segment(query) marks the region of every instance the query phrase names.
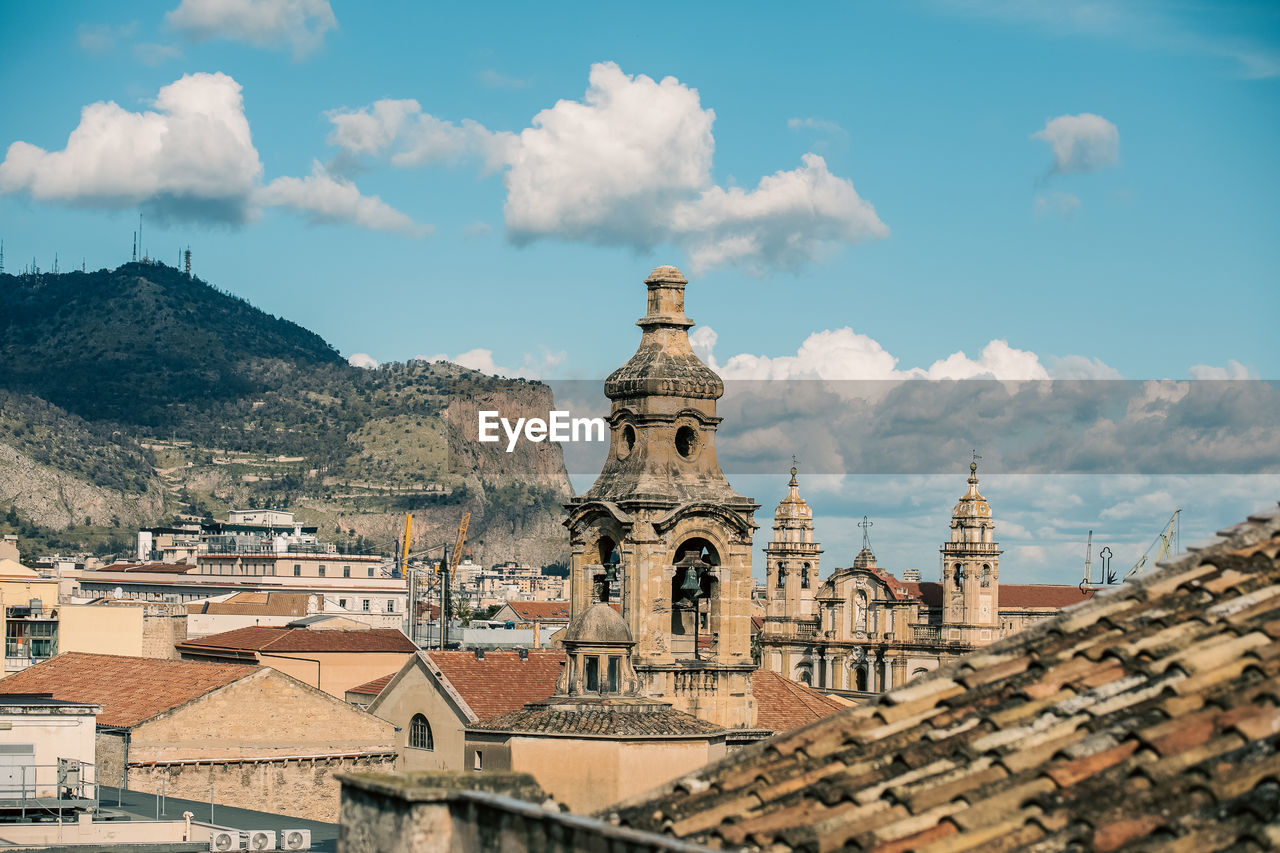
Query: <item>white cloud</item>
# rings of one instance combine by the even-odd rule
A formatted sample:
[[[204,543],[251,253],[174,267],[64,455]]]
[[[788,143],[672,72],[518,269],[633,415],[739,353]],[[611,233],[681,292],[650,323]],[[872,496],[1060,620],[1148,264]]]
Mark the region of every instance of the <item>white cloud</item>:
[[[479,221],[464,226],[463,231],[464,238],[471,240],[489,237],[494,229],[487,223]]]
[[[1043,129],[1032,134],[1031,138],[1045,141],[1053,148],[1054,160],[1051,170],[1055,173],[1093,172],[1118,163],[1119,135],[1115,125],[1103,117],[1088,113],[1076,115],[1062,115],[1048,121]]]
[[[378,363],[371,355],[364,353],[354,353],[348,359],[349,364],[356,367],[368,369],[372,369],[378,367]]]
[[[179,6],[166,14],[166,23],[195,41],[223,39],[264,47],[288,45],[292,48],[295,59],[300,59],[321,46],[327,31],[337,28],[337,22],[328,0],[182,0]]]
[[[788,128],[795,130],[804,129],[817,131],[838,136],[847,136],[847,132],[837,123],[833,121],[811,117],[793,117],[788,119],[787,124]]]
[[[427,237],[433,230],[433,226],[417,224],[407,215],[386,204],[378,196],[363,196],[353,182],[329,174],[319,162],[314,162],[312,175],[303,178],[279,177],[256,193],[256,201],[263,206],[283,206],[302,212],[314,224],[352,224],[372,230],[398,233],[417,238]]]
[[[563,100],[533,116],[530,126],[517,134],[491,131],[474,121],[451,122],[425,113],[415,100],[382,100],[359,110],[341,109],[328,114],[334,128],[328,140],[340,149],[338,168],[355,157],[387,156],[394,165],[407,167],[479,157],[490,170],[506,166],[505,222],[508,239],[517,244],[556,239],[646,250],[665,242],[685,248],[696,270],[734,264],[755,273],[768,268],[793,269],[841,245],[883,238],[889,233],[869,203],[859,197],[850,180],[832,175],[821,156],[806,154],[799,168],[762,177],[754,191],[716,186],[712,179],[714,111],[702,107],[698,91],[674,79],[625,74],[614,62],[593,64],[583,100]]]
[[[477,75],[480,82],[489,88],[504,89],[526,89],[531,83],[527,80],[504,74],[493,69],[485,69]]]
[[[593,64],[583,101],[562,100],[534,116],[530,127],[522,131],[506,180],[508,195],[505,208],[508,233],[518,244],[544,237],[647,248],[665,239],[671,207],[709,188],[714,141],[711,130],[715,112],[702,109],[698,92],[670,76],[658,81],[644,75],[628,76],[613,62]]]
[[[1077,196],[1071,193],[1063,193],[1056,192],[1036,195],[1034,203],[1034,211],[1037,216],[1057,215],[1067,219],[1071,217],[1081,208],[1081,201]]]
[[[127,208],[141,204],[162,218],[242,223],[252,218],[251,195],[263,172],[244,112],[240,85],[226,74],[190,74],[160,89],[151,111],[132,113],[111,102],[98,102],[82,108],[80,124],[72,131],[63,150],[50,152],[21,141],[12,143],[0,168],[0,193],[26,192],[35,199],[77,206]]]
[[[119,41],[130,38],[137,31],[137,21],[122,25],[81,25],[77,31],[77,41],[80,49],[89,54],[97,56],[101,56],[111,52]]]
[[[709,327],[702,327],[693,333],[691,340],[698,355],[727,380],[757,379],[893,380],[908,379],[961,379],[980,378],[1006,380],[1047,380],[1052,377],[1034,353],[1013,348],[1004,340],[993,340],[986,345],[976,360],[961,351],[936,361],[927,368],[899,369],[897,358],[871,337],[855,332],[848,327],[811,333],[793,356],[772,357],[749,354],[736,354],[722,364],[713,357],[717,334]]]
[[[1233,359],[1229,359],[1224,367],[1220,367],[1201,364],[1189,367],[1189,378],[1204,380],[1234,380],[1257,379],[1257,374],[1247,366]]]
[[[1096,358],[1077,355],[1069,355],[1062,357],[1051,357],[1047,358],[1049,374],[1055,379],[1074,380],[1091,379],[1122,379],[1119,371]]]
[[[466,119],[456,124],[423,112],[419,103],[412,99],[384,99],[358,110],[341,109],[329,111],[326,115],[334,126],[327,140],[349,157],[389,155],[392,164],[401,167],[414,167],[438,163],[456,163],[468,157],[478,156],[488,171],[499,169],[508,158],[508,152],[515,138],[511,133],[490,131],[478,122]]]
[[[157,66],[171,60],[181,58],[183,52],[178,46],[159,43],[140,43],[135,45],[132,50],[135,58],[144,64],[150,66]]]
[[[685,246],[695,271],[732,264],[760,272],[769,267],[796,268],[841,244],[854,244],[886,237],[889,231],[870,204],[859,197],[850,180],[831,175],[823,158],[813,153],[803,155],[801,168],[764,177],[754,191],[713,187],[705,191],[697,201],[679,205],[670,213],[675,242]]]
[[[415,356],[411,361],[437,362],[442,361],[450,362],[485,374],[509,377],[522,377],[532,379],[549,379],[566,359],[566,351],[553,352],[544,349],[539,355],[525,354],[522,366],[517,368],[501,366],[495,360],[492,349],[476,348],[453,356],[443,354]]]

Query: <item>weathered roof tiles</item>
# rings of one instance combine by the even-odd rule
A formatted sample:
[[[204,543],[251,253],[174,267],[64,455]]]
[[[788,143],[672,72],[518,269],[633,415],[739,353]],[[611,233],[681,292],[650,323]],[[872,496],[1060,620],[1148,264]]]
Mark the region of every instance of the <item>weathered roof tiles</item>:
[[[1053,618],[936,670],[867,704],[749,748],[616,811],[622,823],[718,846],[768,850],[1148,850],[1263,850],[1280,848],[1280,513],[1272,512],[1224,532],[1224,538],[1132,583],[1099,594]]]

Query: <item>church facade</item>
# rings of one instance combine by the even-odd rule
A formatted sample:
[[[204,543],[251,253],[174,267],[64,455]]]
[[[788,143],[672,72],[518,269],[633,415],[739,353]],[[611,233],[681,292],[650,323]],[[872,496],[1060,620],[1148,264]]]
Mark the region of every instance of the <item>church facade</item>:
[[[868,694],[887,691],[951,659],[1014,633],[1094,594],[1071,585],[1000,584],[1000,555],[991,507],[978,490],[977,463],[971,463],[967,490],[953,510],[948,537],[941,547],[941,581],[923,582],[918,572],[906,572],[901,580],[879,566],[867,540],[849,568],[836,568],[826,580],[819,580],[819,545],[814,536],[812,512],[799,493],[796,471],[793,467],[787,493],[776,509],[772,541],[766,547],[766,612],[759,638],[762,667],[820,689]]]

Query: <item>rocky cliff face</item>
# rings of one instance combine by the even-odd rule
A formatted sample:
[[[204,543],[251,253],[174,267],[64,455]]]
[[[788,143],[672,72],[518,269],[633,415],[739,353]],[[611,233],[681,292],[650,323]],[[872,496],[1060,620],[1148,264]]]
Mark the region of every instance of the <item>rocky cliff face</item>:
[[[87,523],[103,526],[118,525],[126,529],[153,524],[159,520],[163,510],[163,493],[157,481],[141,494],[128,494],[95,485],[85,480],[36,461],[6,444],[0,444],[0,506],[12,505],[22,517],[42,527],[59,529]]]

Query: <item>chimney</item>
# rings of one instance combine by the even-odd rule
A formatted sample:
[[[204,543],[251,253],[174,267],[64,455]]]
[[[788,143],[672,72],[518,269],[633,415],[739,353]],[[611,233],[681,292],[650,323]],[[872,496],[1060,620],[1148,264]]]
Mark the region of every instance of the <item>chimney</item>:
[[[474,651],[475,658],[478,660],[484,660],[484,650],[477,647]]]
[[[519,648],[519,656],[521,660],[527,661],[529,658],[529,650],[526,648]]]

